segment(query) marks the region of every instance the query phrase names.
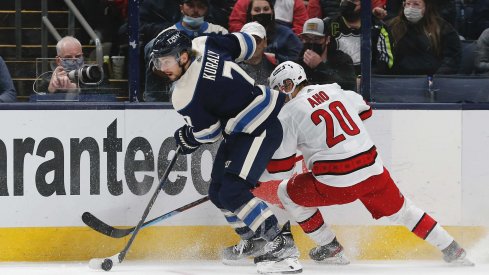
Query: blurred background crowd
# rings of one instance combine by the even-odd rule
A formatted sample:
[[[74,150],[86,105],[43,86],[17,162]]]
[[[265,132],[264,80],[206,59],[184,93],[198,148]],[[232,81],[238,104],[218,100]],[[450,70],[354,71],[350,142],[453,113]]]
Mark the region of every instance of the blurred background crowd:
[[[278,64],[287,60],[295,61],[302,65],[312,83],[338,83],[342,88],[360,92],[361,74],[361,36],[368,31],[371,36],[371,54],[372,94],[383,89],[374,77],[381,76],[380,83],[387,83],[393,79],[400,81],[400,86],[405,85],[408,77],[422,80],[430,91],[436,89],[430,85],[444,77],[455,79],[483,79],[489,77],[489,0],[372,0],[370,9],[371,15],[371,29],[362,28],[362,0],[139,0],[139,47],[140,85],[137,101],[156,102],[168,102],[171,97],[171,86],[164,77],[151,69],[149,54],[155,37],[165,29],[174,28],[184,31],[190,37],[237,32],[248,22],[255,21],[263,25],[267,32],[266,43],[263,47],[263,59],[257,64],[243,62],[242,67],[260,84],[267,84],[267,77]],[[71,1],[100,40],[104,58],[104,78],[96,88],[101,94],[104,86],[108,92],[117,93],[117,100],[127,100],[127,96],[130,41],[130,12],[127,0],[19,1],[0,1],[0,30],[4,33],[0,48],[0,102],[28,101],[32,94],[55,93],[82,87],[84,83],[70,83],[69,71],[97,59],[96,41],[82,25],[78,19],[71,30],[65,25],[72,13],[70,6]],[[29,22],[26,12],[41,14],[42,4],[47,9],[50,21],[59,32],[60,38],[49,34],[47,40],[40,37],[39,30],[42,18],[38,17]],[[50,68],[39,69],[39,61],[33,62],[40,57],[53,59]],[[40,53],[42,43],[48,44],[48,52]],[[20,33],[20,49],[16,49],[19,45],[19,38],[13,39]]]

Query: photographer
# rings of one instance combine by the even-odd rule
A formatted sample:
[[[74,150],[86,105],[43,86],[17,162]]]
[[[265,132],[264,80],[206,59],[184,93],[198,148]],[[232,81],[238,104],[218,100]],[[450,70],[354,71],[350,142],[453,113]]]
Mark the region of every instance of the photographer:
[[[56,46],[57,55],[56,58],[56,64],[57,66],[52,75],[49,83],[48,90],[51,94],[61,90],[63,91],[77,89],[78,87],[77,83],[73,83],[68,76],[68,72],[74,70],[78,69],[84,65],[84,62],[82,48],[80,42],[75,38],[70,36],[66,36],[59,40]]]

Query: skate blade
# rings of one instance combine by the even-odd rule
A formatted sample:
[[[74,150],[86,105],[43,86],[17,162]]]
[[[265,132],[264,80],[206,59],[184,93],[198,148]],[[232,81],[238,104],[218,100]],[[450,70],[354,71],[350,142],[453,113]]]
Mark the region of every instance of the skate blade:
[[[261,274],[277,273],[288,274],[292,274],[301,273],[303,269],[300,263],[297,258],[287,258],[280,261],[266,261],[257,263],[257,272]]]
[[[350,264],[350,262],[348,258],[341,256],[343,257],[333,257],[327,258],[321,261],[315,261],[316,263],[326,265],[346,265]]]
[[[475,266],[475,263],[466,258],[462,259],[458,259],[451,262],[448,264],[455,266]]]
[[[343,252],[341,252],[336,255],[335,256],[326,258],[320,261],[313,260],[315,261],[315,262],[319,264],[332,265],[346,265],[350,264],[350,260],[347,258]]]
[[[238,260],[222,259],[221,261],[224,265],[233,266],[250,266],[254,265],[254,263],[253,258],[247,257],[243,257],[245,258],[237,259]]]

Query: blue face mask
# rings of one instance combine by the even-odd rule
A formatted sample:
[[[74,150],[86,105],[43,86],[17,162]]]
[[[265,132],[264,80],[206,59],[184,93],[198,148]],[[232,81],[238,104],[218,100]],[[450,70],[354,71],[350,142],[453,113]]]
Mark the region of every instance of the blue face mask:
[[[204,17],[198,17],[196,18],[185,15],[184,14],[182,21],[188,25],[192,28],[196,28],[201,26],[204,22]]]
[[[83,57],[79,57],[81,58],[73,58],[61,59],[61,65],[64,69],[66,71],[70,71],[78,69],[84,65],[84,61]]]

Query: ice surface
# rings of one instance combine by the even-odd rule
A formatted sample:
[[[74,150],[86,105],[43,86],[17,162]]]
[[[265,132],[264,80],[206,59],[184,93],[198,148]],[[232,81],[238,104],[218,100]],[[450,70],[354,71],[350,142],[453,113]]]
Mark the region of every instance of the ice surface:
[[[119,275],[219,275],[233,275],[258,274],[253,266],[226,266],[217,261],[176,261],[166,262],[130,261],[129,260],[113,268],[110,272],[100,271],[95,271],[88,268],[88,262],[66,263],[0,263],[0,275],[92,275],[96,274]],[[333,266],[319,265],[311,261],[302,261],[304,266],[304,270],[302,274],[313,275],[331,275],[344,274],[349,275],[372,274],[424,275],[441,274],[445,275],[458,274],[489,274],[489,263],[476,263],[476,267],[469,267],[451,266],[441,261],[363,261],[353,262],[349,265],[345,266]]]

